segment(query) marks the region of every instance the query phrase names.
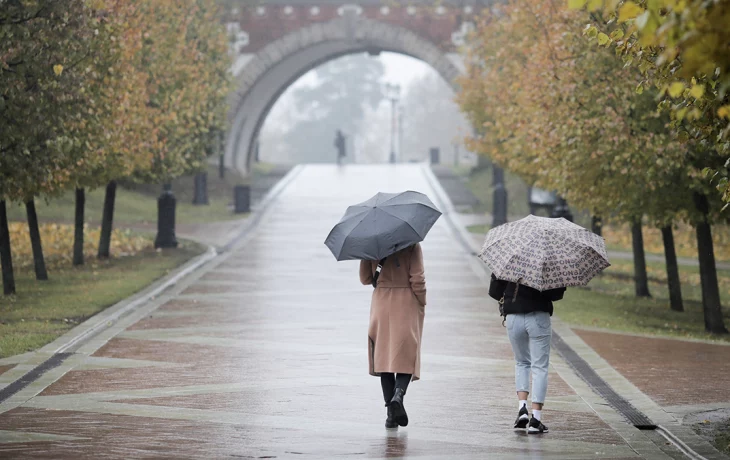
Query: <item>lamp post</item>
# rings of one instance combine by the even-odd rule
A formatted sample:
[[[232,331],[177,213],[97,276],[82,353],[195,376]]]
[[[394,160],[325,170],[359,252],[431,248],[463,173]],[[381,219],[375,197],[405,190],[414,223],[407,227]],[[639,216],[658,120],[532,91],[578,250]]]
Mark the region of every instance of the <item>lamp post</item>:
[[[404,121],[403,123],[404,115],[404,108],[402,105],[399,107],[398,130],[398,159],[400,162],[404,162],[403,149],[403,139]]]
[[[400,85],[387,83],[385,87],[386,98],[390,100],[392,108],[391,131],[391,144],[389,162],[394,164],[396,161],[395,147],[396,137],[396,118],[397,104],[399,100],[401,90]]]

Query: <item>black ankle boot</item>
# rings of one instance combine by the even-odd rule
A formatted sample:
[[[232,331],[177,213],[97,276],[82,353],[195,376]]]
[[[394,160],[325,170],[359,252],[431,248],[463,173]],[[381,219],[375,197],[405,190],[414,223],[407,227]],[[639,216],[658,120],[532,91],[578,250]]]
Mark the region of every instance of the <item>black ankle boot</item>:
[[[392,416],[397,424],[404,427],[408,425],[408,417],[404,407],[403,402],[405,391],[400,388],[396,388],[393,398],[392,398],[388,407],[392,412]]]
[[[392,413],[392,409],[390,405],[387,405],[387,417],[385,423],[385,427],[388,429],[398,428],[398,425],[394,418]]]

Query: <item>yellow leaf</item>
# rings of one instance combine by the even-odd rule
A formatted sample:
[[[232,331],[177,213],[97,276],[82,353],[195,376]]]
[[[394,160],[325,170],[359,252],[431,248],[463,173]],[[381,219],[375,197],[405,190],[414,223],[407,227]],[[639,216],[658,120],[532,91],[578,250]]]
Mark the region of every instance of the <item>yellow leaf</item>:
[[[60,76],[64,69],[62,65],[58,64],[53,66],[53,70],[55,74],[55,75]]]
[[[717,112],[719,117],[723,118],[727,118],[730,119],[730,105],[727,105],[720,107]]]
[[[621,29],[616,29],[610,34],[610,38],[613,40],[618,40],[624,37],[624,31]]]
[[[680,96],[683,92],[685,88],[685,87],[684,83],[680,82],[675,82],[670,85],[670,86],[668,91],[670,96],[674,98],[676,98]]]
[[[588,0],[568,0],[568,4],[569,8],[574,9],[580,9],[584,7],[587,1]]]
[[[622,5],[619,11],[619,22],[625,22],[629,20],[633,19],[640,15],[644,10],[634,2],[629,1]]]
[[[597,37],[597,38],[599,45],[605,45],[610,42],[609,36],[604,33],[599,33]]]
[[[700,84],[701,85],[694,85],[690,91],[690,95],[692,96],[696,99],[700,99],[704,94],[705,93],[705,89],[704,85]]]

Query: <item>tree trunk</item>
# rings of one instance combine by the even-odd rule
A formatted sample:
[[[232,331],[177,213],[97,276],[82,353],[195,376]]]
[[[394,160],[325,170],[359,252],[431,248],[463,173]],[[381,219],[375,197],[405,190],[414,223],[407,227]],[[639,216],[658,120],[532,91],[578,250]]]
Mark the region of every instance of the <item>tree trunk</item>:
[[[115,202],[116,188],[117,186],[116,181],[111,180],[106,187],[100,238],[98,252],[98,259],[110,258],[110,246]]]
[[[223,134],[221,130],[217,130],[214,137],[214,146],[213,153],[219,155],[219,162],[218,169],[220,179],[224,179],[225,175],[225,160],[223,140]]]
[[[599,236],[602,236],[602,220],[600,216],[596,216],[594,215],[591,219],[591,231],[595,234]]]
[[[0,200],[0,262],[2,266],[2,275],[4,295],[10,295],[16,292],[14,276],[12,262],[12,258],[10,244],[9,231],[6,208],[6,204],[4,200]]]
[[[631,225],[632,237],[632,242],[634,261],[635,282],[636,296],[639,297],[651,297],[648,286],[648,278],[647,274],[644,249],[641,220],[638,220]]]
[[[496,165],[493,165],[493,215],[492,228],[507,223],[508,205],[508,196],[504,181],[504,170]]]
[[[75,220],[75,228],[73,252],[73,266],[79,266],[84,264],[84,254],[83,250],[84,242],[84,221],[85,199],[85,190],[82,188],[76,188],[76,195]]]
[[[671,309],[680,312],[684,311],[679,274],[672,227],[670,224],[661,228],[666,262],[666,266]]]
[[[36,279],[42,281],[48,279],[42,248],[41,239],[36,211],[33,198],[30,201],[26,202],[27,220],[28,224],[35,269]]]
[[[706,221],[709,213],[709,204],[706,196],[695,192],[693,197],[697,210],[701,212],[704,218],[696,227],[696,231],[701,282],[705,327],[706,331],[713,333],[722,334],[729,333],[724,324],[714,254],[714,250],[710,224]]]

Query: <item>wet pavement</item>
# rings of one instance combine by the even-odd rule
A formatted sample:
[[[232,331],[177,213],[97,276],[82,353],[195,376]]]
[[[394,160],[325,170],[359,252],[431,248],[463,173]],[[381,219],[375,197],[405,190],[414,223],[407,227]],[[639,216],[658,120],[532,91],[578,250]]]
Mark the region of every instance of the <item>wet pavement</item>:
[[[364,200],[378,191],[393,192],[408,189],[425,192],[439,205],[432,179],[421,165],[390,166],[309,166],[299,169],[251,233],[233,250],[217,258],[192,278],[120,322],[115,331],[85,344],[76,354],[28,388],[39,394],[22,393],[0,404],[0,457],[5,458],[349,458],[423,458],[446,459],[519,458],[571,459],[596,458],[668,458],[648,437],[628,424],[588,388],[557,355],[553,355],[544,419],[551,433],[533,437],[510,429],[516,413],[512,354],[494,302],[487,297],[487,275],[478,262],[459,242],[453,227],[441,218],[423,244],[428,292],[423,341],[422,379],[412,384],[405,399],[411,425],[392,432],[383,427],[385,413],[378,379],[367,374],[367,328],[371,288],[359,285],[357,262],[336,262],[322,242],[348,205]],[[10,383],[14,369],[5,361],[0,366],[0,387]]]

